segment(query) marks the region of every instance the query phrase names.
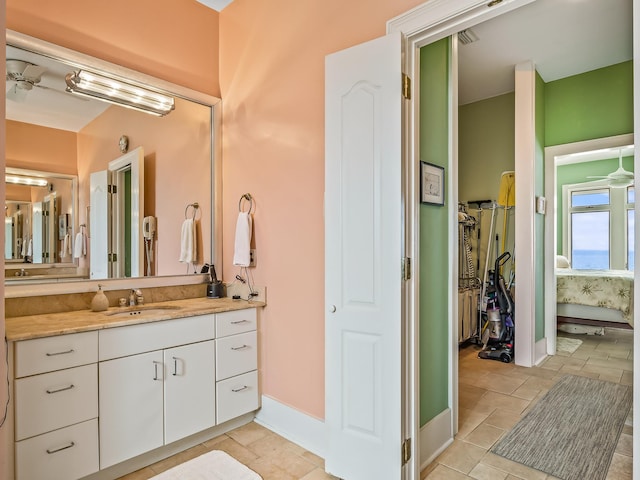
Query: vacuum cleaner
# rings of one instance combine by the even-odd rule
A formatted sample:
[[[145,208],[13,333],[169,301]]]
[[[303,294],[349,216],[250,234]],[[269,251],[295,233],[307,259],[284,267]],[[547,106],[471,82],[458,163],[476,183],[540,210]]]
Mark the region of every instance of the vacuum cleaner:
[[[486,321],[483,327],[481,337],[483,341],[483,348],[478,354],[478,358],[497,360],[507,363],[512,361],[514,354],[514,318],[515,314],[513,301],[509,291],[506,287],[504,280],[500,273],[500,269],[511,257],[510,252],[505,252],[496,259],[493,272],[491,272],[491,285],[487,292],[488,296],[486,314]]]

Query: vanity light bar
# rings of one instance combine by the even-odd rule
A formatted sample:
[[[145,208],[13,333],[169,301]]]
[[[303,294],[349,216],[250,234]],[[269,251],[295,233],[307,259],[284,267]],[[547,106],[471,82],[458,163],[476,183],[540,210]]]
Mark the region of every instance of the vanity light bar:
[[[172,97],[148,90],[141,87],[129,84],[97,74],[81,70],[67,74],[65,79],[67,86],[66,91],[88,97],[100,99],[107,102],[159,116],[163,116],[171,112],[176,107]]]
[[[7,174],[5,177],[5,182],[12,184],[32,186],[45,187],[48,185],[48,180],[43,178],[14,175]]]

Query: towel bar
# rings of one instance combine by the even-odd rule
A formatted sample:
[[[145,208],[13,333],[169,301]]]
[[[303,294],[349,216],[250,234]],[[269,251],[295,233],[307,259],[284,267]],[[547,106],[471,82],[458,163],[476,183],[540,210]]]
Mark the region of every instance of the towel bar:
[[[239,204],[239,211],[243,213],[242,204],[243,200],[247,200],[249,202],[249,206],[248,213],[252,213],[251,212],[253,205],[252,197],[250,193],[245,193],[240,197]]]
[[[198,211],[199,206],[198,202],[193,202],[195,203],[189,204],[187,205],[185,209],[185,215],[184,213],[185,219],[185,220],[188,218],[187,215],[189,207],[192,207],[193,209],[193,213],[192,218],[195,220],[197,209]]]

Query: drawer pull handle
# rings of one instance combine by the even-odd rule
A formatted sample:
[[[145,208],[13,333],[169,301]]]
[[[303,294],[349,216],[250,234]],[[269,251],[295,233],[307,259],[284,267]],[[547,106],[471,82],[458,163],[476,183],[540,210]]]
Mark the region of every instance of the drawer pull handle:
[[[230,349],[235,351],[244,349],[249,348],[249,345],[244,344],[242,346],[234,347],[230,347],[232,348]]]
[[[236,389],[232,389],[232,393],[233,392],[235,393],[240,392],[249,388],[249,387],[245,385],[241,387]]]
[[[163,364],[161,362],[153,361],[154,367],[154,375],[153,380],[155,381],[162,380],[162,379],[158,377],[158,365],[159,365]]]
[[[74,352],[74,348],[65,351],[57,352],[50,353],[48,351],[46,354],[48,357],[60,355],[69,354]]]
[[[70,385],[56,389],[52,390],[48,389],[46,389],[46,393],[49,394],[59,393],[60,392],[70,390],[74,388],[74,386],[75,385],[71,384]]]
[[[244,319],[243,320],[231,321],[230,323],[234,325],[245,323],[249,323],[249,321]]]
[[[51,449],[46,449],[46,451],[48,454],[52,454],[71,448],[75,446],[75,444],[73,441],[68,444],[58,448],[50,450]]]

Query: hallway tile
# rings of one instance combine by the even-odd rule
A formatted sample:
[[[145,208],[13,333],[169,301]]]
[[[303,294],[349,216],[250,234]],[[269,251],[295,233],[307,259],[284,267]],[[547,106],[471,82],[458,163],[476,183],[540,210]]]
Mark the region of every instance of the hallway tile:
[[[437,458],[437,463],[448,467],[451,469],[467,474],[473,469],[484,456],[487,450],[461,440],[454,440],[453,444]]]

